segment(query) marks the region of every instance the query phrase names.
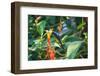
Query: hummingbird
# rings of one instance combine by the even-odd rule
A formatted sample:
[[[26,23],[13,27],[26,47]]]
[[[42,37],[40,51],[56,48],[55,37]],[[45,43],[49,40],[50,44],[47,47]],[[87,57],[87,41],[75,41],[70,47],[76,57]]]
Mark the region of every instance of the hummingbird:
[[[46,30],[48,38],[48,44],[50,44],[50,38],[52,34],[53,34],[60,44],[61,48],[64,49],[63,45],[61,41],[61,37],[59,33],[55,31],[53,31],[53,29],[48,30],[50,31]]]

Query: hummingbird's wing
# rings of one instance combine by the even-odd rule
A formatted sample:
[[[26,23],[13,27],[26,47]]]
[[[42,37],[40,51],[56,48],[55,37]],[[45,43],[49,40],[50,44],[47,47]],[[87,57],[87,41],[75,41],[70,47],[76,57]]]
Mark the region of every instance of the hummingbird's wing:
[[[64,48],[61,41],[61,36],[60,38],[59,33],[55,32],[51,33],[56,37],[60,44],[63,49],[64,49]]]

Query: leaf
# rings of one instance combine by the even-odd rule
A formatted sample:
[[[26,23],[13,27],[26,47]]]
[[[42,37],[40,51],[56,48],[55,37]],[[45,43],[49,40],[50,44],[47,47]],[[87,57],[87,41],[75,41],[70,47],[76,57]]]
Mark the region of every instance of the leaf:
[[[28,55],[28,59],[29,61],[32,60],[37,60],[38,58],[38,52],[34,51],[30,51],[29,49]]]
[[[43,20],[38,23],[37,24],[37,30],[40,35],[44,35],[43,34],[45,28],[46,22],[47,21]]]
[[[77,36],[73,35],[67,36],[69,35],[65,35],[62,39],[63,44],[65,42],[70,42],[79,41],[80,40]]]
[[[32,23],[34,19],[30,14],[28,17],[28,23]]]
[[[34,43],[33,40],[34,39],[30,39],[29,41],[28,39],[28,45],[30,46]]]
[[[47,20],[48,20],[49,25],[55,25],[56,21],[56,17],[54,16],[48,16]]]
[[[56,47],[59,47],[60,49],[60,45],[58,43],[54,43],[55,48]]]
[[[66,40],[68,42],[72,42],[81,40],[76,36],[72,35],[73,36],[69,36]]]
[[[83,28],[83,27],[86,23],[82,18],[82,23],[79,24],[77,28],[78,30],[82,28]]]
[[[79,50],[82,43],[82,41],[75,41],[73,42],[68,46],[66,56],[68,59],[74,59],[76,57],[77,53]]]
[[[64,45],[65,49],[67,49],[67,47],[72,43],[70,42],[66,42]]]
[[[62,37],[61,41],[62,39],[62,42],[66,42],[65,41],[68,37],[68,35],[64,35],[66,36]]]

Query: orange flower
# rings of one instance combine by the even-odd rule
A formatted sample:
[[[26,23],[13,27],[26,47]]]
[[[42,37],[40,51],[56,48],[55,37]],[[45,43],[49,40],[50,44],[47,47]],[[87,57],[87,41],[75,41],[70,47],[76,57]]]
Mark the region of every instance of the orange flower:
[[[49,60],[54,60],[55,58],[55,54],[53,49],[51,48],[50,39],[52,32],[52,30],[48,30],[50,31],[46,30],[47,34],[47,45],[48,43],[47,48],[47,58],[51,59]]]
[[[50,51],[50,55],[49,53],[50,57],[50,60],[54,60],[55,59],[55,55],[54,51]]]
[[[48,31],[47,35],[48,45],[50,45],[50,33]]]
[[[46,29],[47,35],[48,46],[50,46],[50,41],[51,35],[53,31],[51,28],[49,31],[47,30]]]
[[[47,47],[47,58],[51,60],[54,60],[55,58],[55,54],[54,49]]]

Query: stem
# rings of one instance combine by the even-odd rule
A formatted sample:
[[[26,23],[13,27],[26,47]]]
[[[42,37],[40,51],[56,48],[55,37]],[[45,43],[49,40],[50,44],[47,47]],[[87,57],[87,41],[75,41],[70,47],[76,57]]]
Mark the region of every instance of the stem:
[[[57,51],[56,52],[57,54],[61,56],[65,56],[64,55]]]

